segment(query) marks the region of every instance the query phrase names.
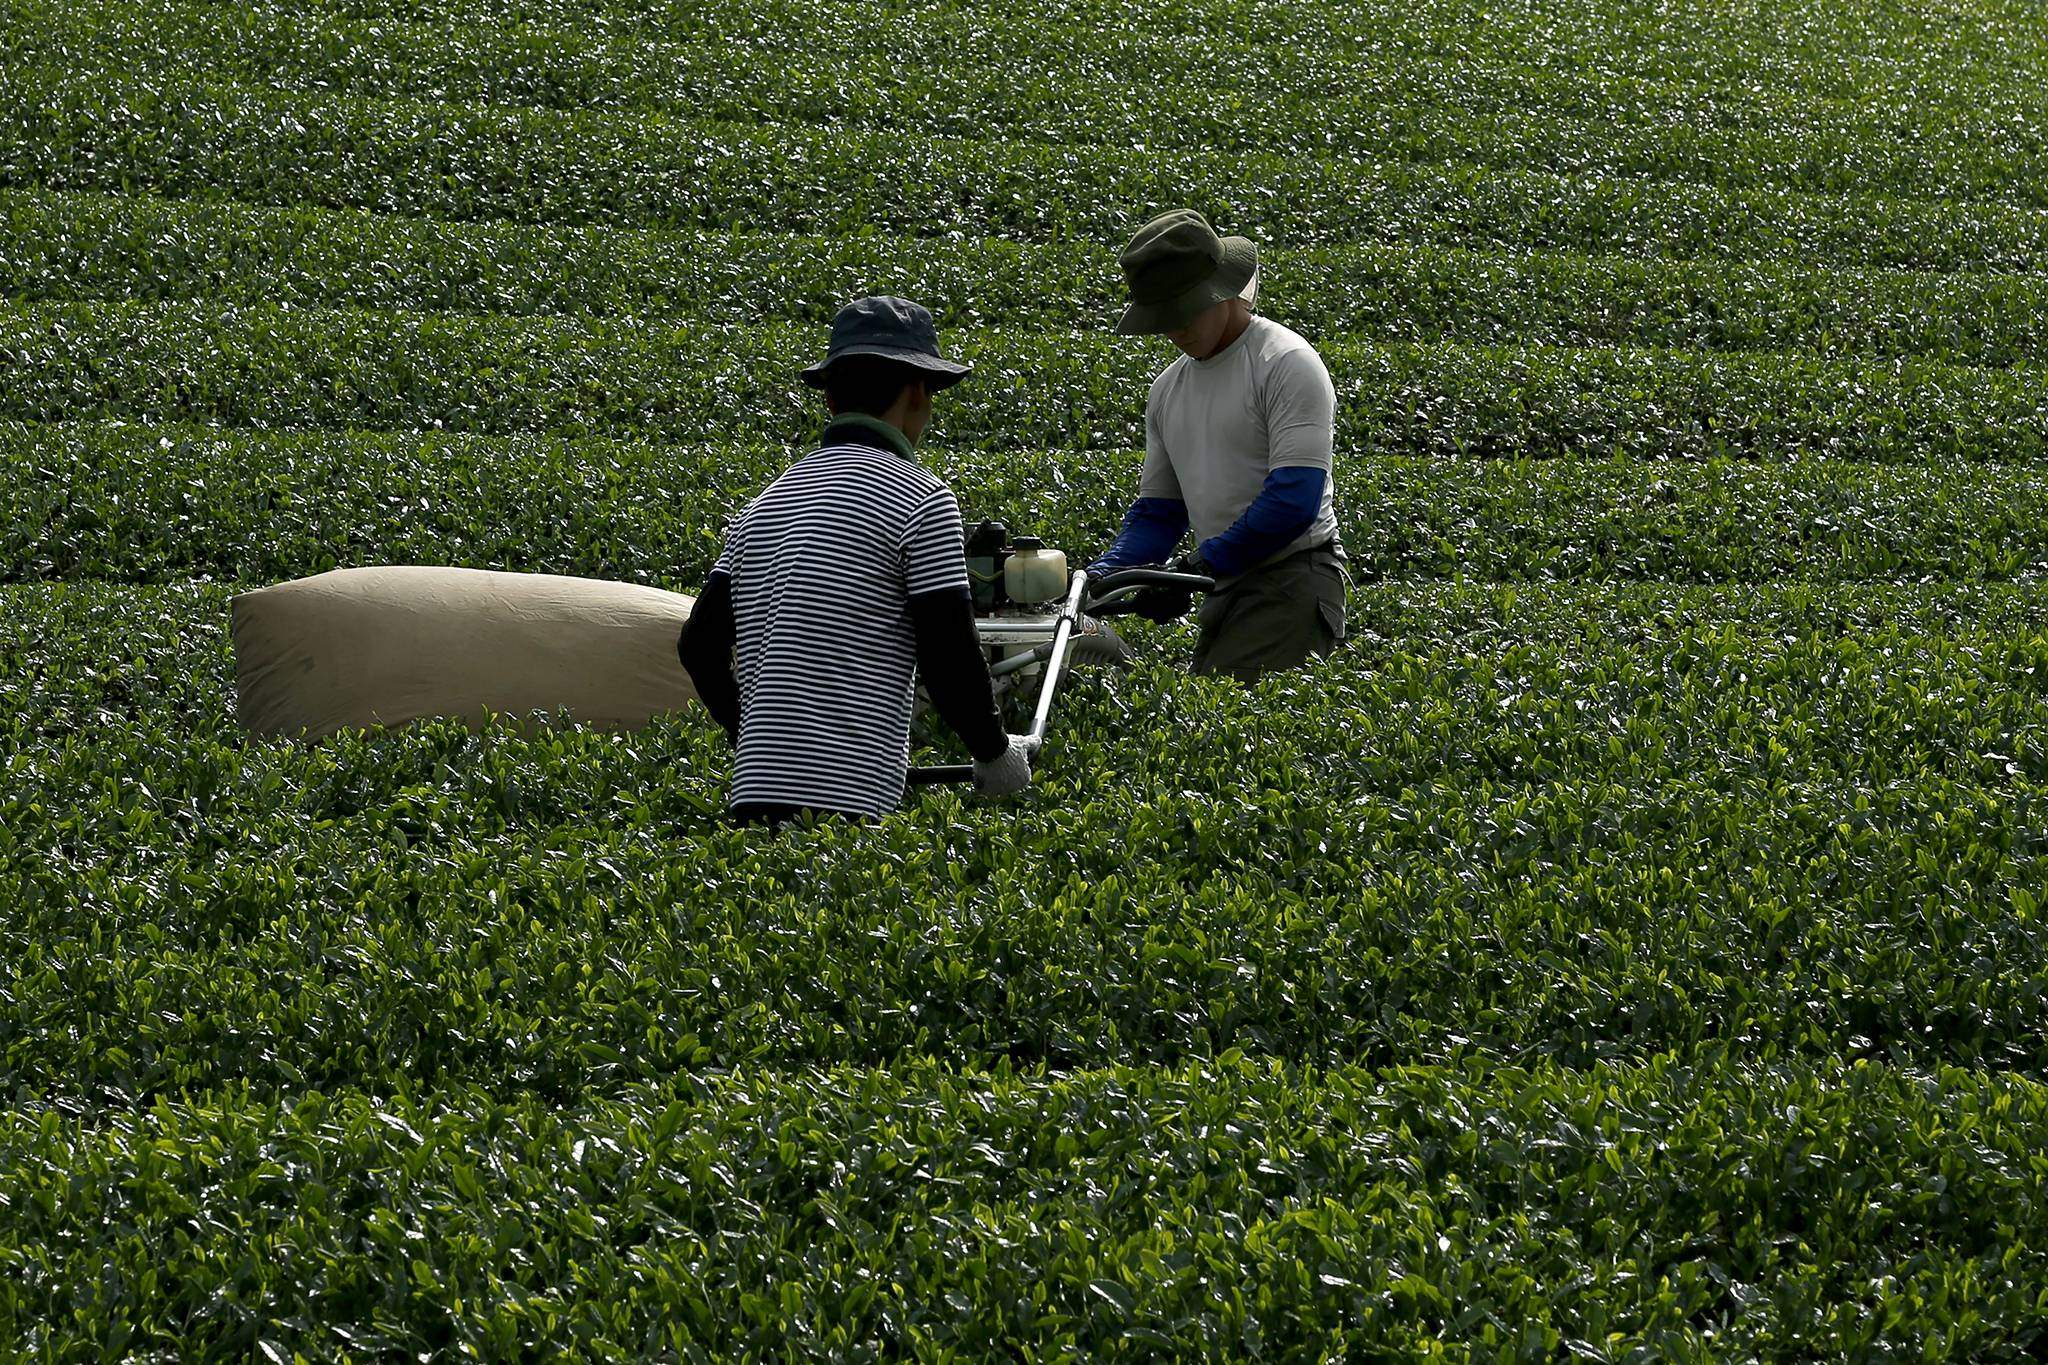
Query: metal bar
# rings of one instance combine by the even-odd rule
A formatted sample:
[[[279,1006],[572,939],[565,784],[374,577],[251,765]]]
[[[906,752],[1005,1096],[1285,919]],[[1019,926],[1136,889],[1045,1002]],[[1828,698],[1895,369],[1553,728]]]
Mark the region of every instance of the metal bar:
[[[1035,646],[1024,652],[996,662],[988,666],[991,678],[1001,677],[1043,661],[1051,653],[1053,641],[1048,641]]]
[[[1114,571],[1100,577],[1095,583],[1098,593],[1084,602],[1084,610],[1097,617],[1123,613],[1130,610],[1129,603],[1139,592],[1148,587],[1181,586],[1196,592],[1206,593],[1214,590],[1216,583],[1212,577],[1141,567]]]
[[[1095,580],[1095,585],[1101,595],[1096,600],[1103,600],[1120,593],[1148,586],[1181,585],[1202,592],[1214,586],[1215,581],[1212,577],[1162,568],[1143,566],[1112,571]]]
[[[1067,660],[1067,653],[1088,581],[1085,571],[1076,571],[1051,640],[991,668],[992,673],[1013,671],[1040,657],[1047,660],[1036,703],[1033,725],[1027,737],[1034,756],[1042,746],[1053,700]],[[973,764],[961,765],[936,765],[911,768],[906,776],[909,784],[921,786],[972,782],[974,773]]]
[[[1027,737],[1034,754],[1042,747],[1053,701],[1064,670],[1068,648],[1088,583],[1086,571],[1076,571],[1051,643],[1051,651],[1040,688],[1032,727]]]

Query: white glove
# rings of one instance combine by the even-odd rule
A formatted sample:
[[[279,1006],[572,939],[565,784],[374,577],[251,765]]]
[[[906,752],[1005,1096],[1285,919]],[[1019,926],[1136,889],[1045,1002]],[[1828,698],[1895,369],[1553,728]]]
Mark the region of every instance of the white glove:
[[[1031,780],[1030,741],[1024,736],[1010,735],[1004,752],[992,760],[984,761],[976,760],[973,766],[975,792],[980,796],[993,797],[1012,795],[1025,789]]]

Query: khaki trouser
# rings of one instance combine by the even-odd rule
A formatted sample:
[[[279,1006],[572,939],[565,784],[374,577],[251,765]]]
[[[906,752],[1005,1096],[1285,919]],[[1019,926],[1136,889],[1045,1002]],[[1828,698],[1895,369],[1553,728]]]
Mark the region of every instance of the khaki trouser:
[[[1192,667],[1196,673],[1223,675],[1248,683],[1267,673],[1292,669],[1314,657],[1327,656],[1345,635],[1346,578],[1341,558],[1332,544],[1307,549],[1250,572],[1207,595],[1197,613],[1199,635]]]

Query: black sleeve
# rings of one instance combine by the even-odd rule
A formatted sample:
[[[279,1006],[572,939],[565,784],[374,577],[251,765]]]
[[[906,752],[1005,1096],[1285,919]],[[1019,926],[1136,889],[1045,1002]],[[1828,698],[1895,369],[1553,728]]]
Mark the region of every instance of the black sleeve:
[[[951,588],[913,595],[909,600],[921,679],[939,715],[960,736],[975,759],[988,762],[1004,754],[1009,740],[994,700],[992,685],[976,631],[970,593],[966,588]]]
[[[714,571],[708,578],[678,639],[679,661],[690,676],[704,705],[736,745],[740,719],[739,687],[732,667],[735,630],[729,575]]]

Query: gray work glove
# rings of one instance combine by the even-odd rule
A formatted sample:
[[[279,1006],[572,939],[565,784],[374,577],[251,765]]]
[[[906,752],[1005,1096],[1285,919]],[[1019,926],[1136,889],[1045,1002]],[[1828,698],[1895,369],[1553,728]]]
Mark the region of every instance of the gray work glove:
[[[996,797],[1011,795],[1024,790],[1029,784],[1031,777],[1029,740],[1025,736],[1009,735],[1007,749],[994,759],[986,761],[976,760],[973,765],[974,785],[977,796]]]

